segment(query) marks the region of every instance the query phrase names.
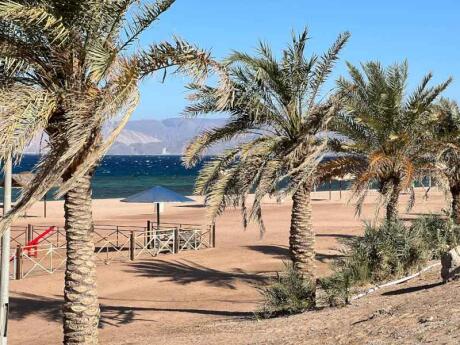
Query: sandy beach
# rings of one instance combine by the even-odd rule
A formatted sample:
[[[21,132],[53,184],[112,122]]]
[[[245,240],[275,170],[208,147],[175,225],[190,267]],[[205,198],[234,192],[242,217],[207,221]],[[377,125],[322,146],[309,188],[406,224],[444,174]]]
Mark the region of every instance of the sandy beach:
[[[264,282],[267,276],[281,269],[287,252],[290,210],[291,204],[288,199],[280,204],[267,200],[262,207],[267,230],[262,238],[256,226],[252,225],[244,232],[239,209],[230,209],[216,222],[216,248],[184,252],[173,255],[161,255],[154,259],[98,266],[98,288],[101,306],[100,340],[102,344],[186,344],[187,335],[200,327],[211,327],[215,323],[250,316],[257,307],[260,297],[256,287]],[[63,293],[63,272],[50,275],[42,275],[11,282],[11,320],[9,326],[10,343],[14,345],[31,344],[59,344],[62,338],[60,309]],[[364,221],[374,217],[375,196],[370,196],[365,205],[361,217],[354,217],[354,206],[347,203],[348,195],[344,192],[339,200],[339,192],[333,192],[331,201],[328,192],[318,192],[313,194],[313,222],[317,237],[317,271],[320,276],[328,274],[331,262],[341,254],[338,239],[360,235]],[[93,207],[96,224],[144,225],[147,219],[153,219],[153,205],[121,203],[118,199],[94,200]],[[188,204],[168,205],[162,217],[163,221],[179,223],[207,223],[206,212],[196,197],[197,202]],[[28,217],[19,219],[15,225],[63,225],[62,201],[48,202],[48,218],[42,218],[42,203],[37,203],[28,213]],[[444,194],[432,189],[427,200],[423,198],[423,192],[418,190],[416,207],[408,214],[402,213],[402,217],[414,217],[421,214],[439,212],[445,207]],[[400,206],[403,212],[408,195],[404,195]]]

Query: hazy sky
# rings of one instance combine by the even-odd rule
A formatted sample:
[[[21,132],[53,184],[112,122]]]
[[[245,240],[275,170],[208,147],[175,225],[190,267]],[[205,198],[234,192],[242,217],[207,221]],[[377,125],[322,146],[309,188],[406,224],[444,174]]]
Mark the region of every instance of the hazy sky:
[[[233,50],[253,51],[259,39],[271,44],[275,53],[281,50],[289,40],[291,30],[301,31],[307,25],[311,39],[308,52],[322,53],[335,39],[338,33],[348,30],[353,35],[342,53],[342,58],[331,78],[333,82],[340,74],[345,74],[344,61],[355,63],[377,59],[386,64],[407,59],[409,63],[409,86],[413,87],[429,70],[434,73],[435,81],[440,81],[451,76],[455,78],[445,95],[460,100],[460,0],[390,0],[380,1],[350,0],[346,1],[334,0],[313,1],[307,0],[177,0],[170,10],[143,37],[142,43],[157,42],[177,35],[206,49],[211,50],[213,57],[222,58]],[[141,103],[135,113],[134,119],[146,118],[155,119],[178,116],[187,103],[184,86],[187,81],[180,77],[169,76],[164,84],[159,83],[160,78],[151,78],[143,83],[141,90]],[[333,87],[331,81],[327,87]]]

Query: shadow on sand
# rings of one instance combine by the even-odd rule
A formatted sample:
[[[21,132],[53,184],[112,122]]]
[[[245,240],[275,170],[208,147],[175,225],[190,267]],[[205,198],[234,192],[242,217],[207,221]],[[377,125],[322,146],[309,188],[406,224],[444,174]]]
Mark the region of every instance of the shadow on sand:
[[[248,312],[228,311],[216,310],[177,308],[159,308],[151,307],[129,306],[110,305],[100,304],[101,314],[99,328],[103,328],[108,326],[117,327],[137,321],[156,322],[152,319],[141,318],[139,314],[143,312],[172,312],[222,316],[227,317],[245,318],[252,317],[254,313]],[[53,322],[61,322],[62,318],[62,310],[63,298],[52,298],[28,294],[21,294],[21,295],[10,298],[10,318],[13,320],[21,320],[31,315],[35,315],[48,321]]]
[[[205,208],[205,205],[201,204],[195,204],[189,205],[185,204],[183,205],[175,205],[175,207],[184,208]]]
[[[254,245],[252,246],[246,246],[246,248],[271,256],[278,259],[285,260],[289,260],[289,252],[288,248],[284,246],[266,245]],[[316,253],[315,257],[318,261],[323,262],[327,262],[332,260],[336,260],[345,257],[341,254],[334,254]]]
[[[246,248],[250,250],[259,252],[266,255],[281,259],[288,259],[289,257],[289,250],[288,248],[284,246],[268,245],[252,245],[250,246],[246,246]]]
[[[381,294],[384,296],[390,296],[406,294],[430,289],[439,286],[443,284],[442,282],[437,282],[435,283],[422,285],[405,288],[386,292]]]
[[[62,312],[63,298],[52,298],[28,294],[22,294],[18,296],[10,297],[10,316],[12,320],[21,320],[30,315],[36,315],[49,321],[58,322],[62,321]],[[149,308],[137,307],[100,305],[101,315],[99,328],[103,328],[107,326],[114,326],[116,327],[136,321],[153,321],[151,320],[147,320],[137,317],[137,312],[141,311],[150,310]]]
[[[222,287],[232,289],[236,289],[235,284],[238,281],[253,284],[259,284],[268,279],[259,273],[250,273],[238,268],[231,271],[222,271],[201,265],[188,260],[174,261],[167,261],[157,260],[155,261],[145,261],[133,263],[129,265],[135,273],[145,277],[149,277],[164,278],[168,281],[184,285],[192,283],[199,282],[216,287]]]
[[[344,234],[330,233],[332,234],[326,233],[319,233],[321,234],[316,234],[316,237],[328,237],[340,239],[351,239],[361,237],[357,235]]]

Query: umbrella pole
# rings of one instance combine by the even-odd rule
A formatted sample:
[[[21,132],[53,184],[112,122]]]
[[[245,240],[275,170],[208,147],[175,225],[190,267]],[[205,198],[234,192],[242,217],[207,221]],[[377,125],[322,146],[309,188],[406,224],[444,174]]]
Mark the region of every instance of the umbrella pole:
[[[157,226],[159,230],[160,222],[160,203],[156,203],[156,207],[157,219]]]

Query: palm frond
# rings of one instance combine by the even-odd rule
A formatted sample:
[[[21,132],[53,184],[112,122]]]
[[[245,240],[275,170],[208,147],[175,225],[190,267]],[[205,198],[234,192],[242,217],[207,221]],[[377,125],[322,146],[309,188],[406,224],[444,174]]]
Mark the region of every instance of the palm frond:
[[[277,60],[267,43],[260,43],[255,55],[234,51],[224,62],[223,76],[226,87],[215,87],[199,85],[191,85],[193,104],[187,108],[187,112],[193,115],[220,112],[229,114],[229,121],[224,126],[205,131],[193,139],[186,149],[184,160],[186,165],[194,165],[199,161],[205,150],[219,142],[228,141],[243,134],[245,141],[223,155],[206,162],[197,180],[195,192],[204,195],[212,217],[216,217],[228,206],[242,206],[243,225],[248,221],[257,221],[263,234],[262,199],[267,195],[275,197],[294,192],[315,178],[317,167],[328,147],[326,131],[329,123],[339,110],[340,100],[335,96],[328,96],[322,101],[307,102],[310,96],[317,92],[326,79],[348,37],[347,33],[340,36],[336,43],[320,62],[314,54],[311,58],[304,57],[308,35],[306,29],[299,35],[293,35],[292,42],[282,53],[282,58]],[[246,201],[246,195],[256,193],[249,211]],[[281,183],[287,184],[287,188],[281,189]]]
[[[0,160],[3,160],[11,156],[20,157],[27,146],[34,136],[45,128],[49,119],[54,112],[56,107],[56,99],[51,95],[31,87],[23,86],[15,86],[15,90],[7,89],[0,89],[0,96],[2,100],[2,110],[0,113]]]
[[[313,77],[310,84],[310,90],[309,103],[310,107],[312,107],[320,90],[321,85],[322,86],[326,79],[332,71],[333,66],[338,59],[338,55],[345,45],[351,35],[349,32],[345,32],[340,34],[334,43],[324,55],[320,59],[316,65],[313,73]]]
[[[62,22],[60,18],[56,18],[53,14],[49,12],[45,6],[29,6],[13,1],[0,1],[0,19],[7,21],[11,21],[23,28],[26,28],[32,26],[41,30],[44,35],[49,39],[50,43],[63,44],[67,42],[71,36],[69,31]]]
[[[125,30],[125,34],[126,38],[122,44],[118,47],[118,51],[122,51],[128,47],[132,43],[138,39],[140,35],[156,21],[160,16],[163,13],[169,9],[176,0],[158,0],[151,4],[141,4],[138,10],[132,15],[132,19],[130,23],[126,26]]]
[[[95,140],[93,146],[87,150],[84,160],[73,173],[71,177],[61,184],[56,195],[57,199],[62,196],[75,186],[79,179],[87,174],[106,153],[123,129],[134,111],[138,103],[139,97],[137,90],[132,90],[133,94],[124,102],[123,106],[118,109],[119,114],[121,114],[122,118],[115,127],[105,139],[101,139],[103,134],[99,133],[99,140]]]

